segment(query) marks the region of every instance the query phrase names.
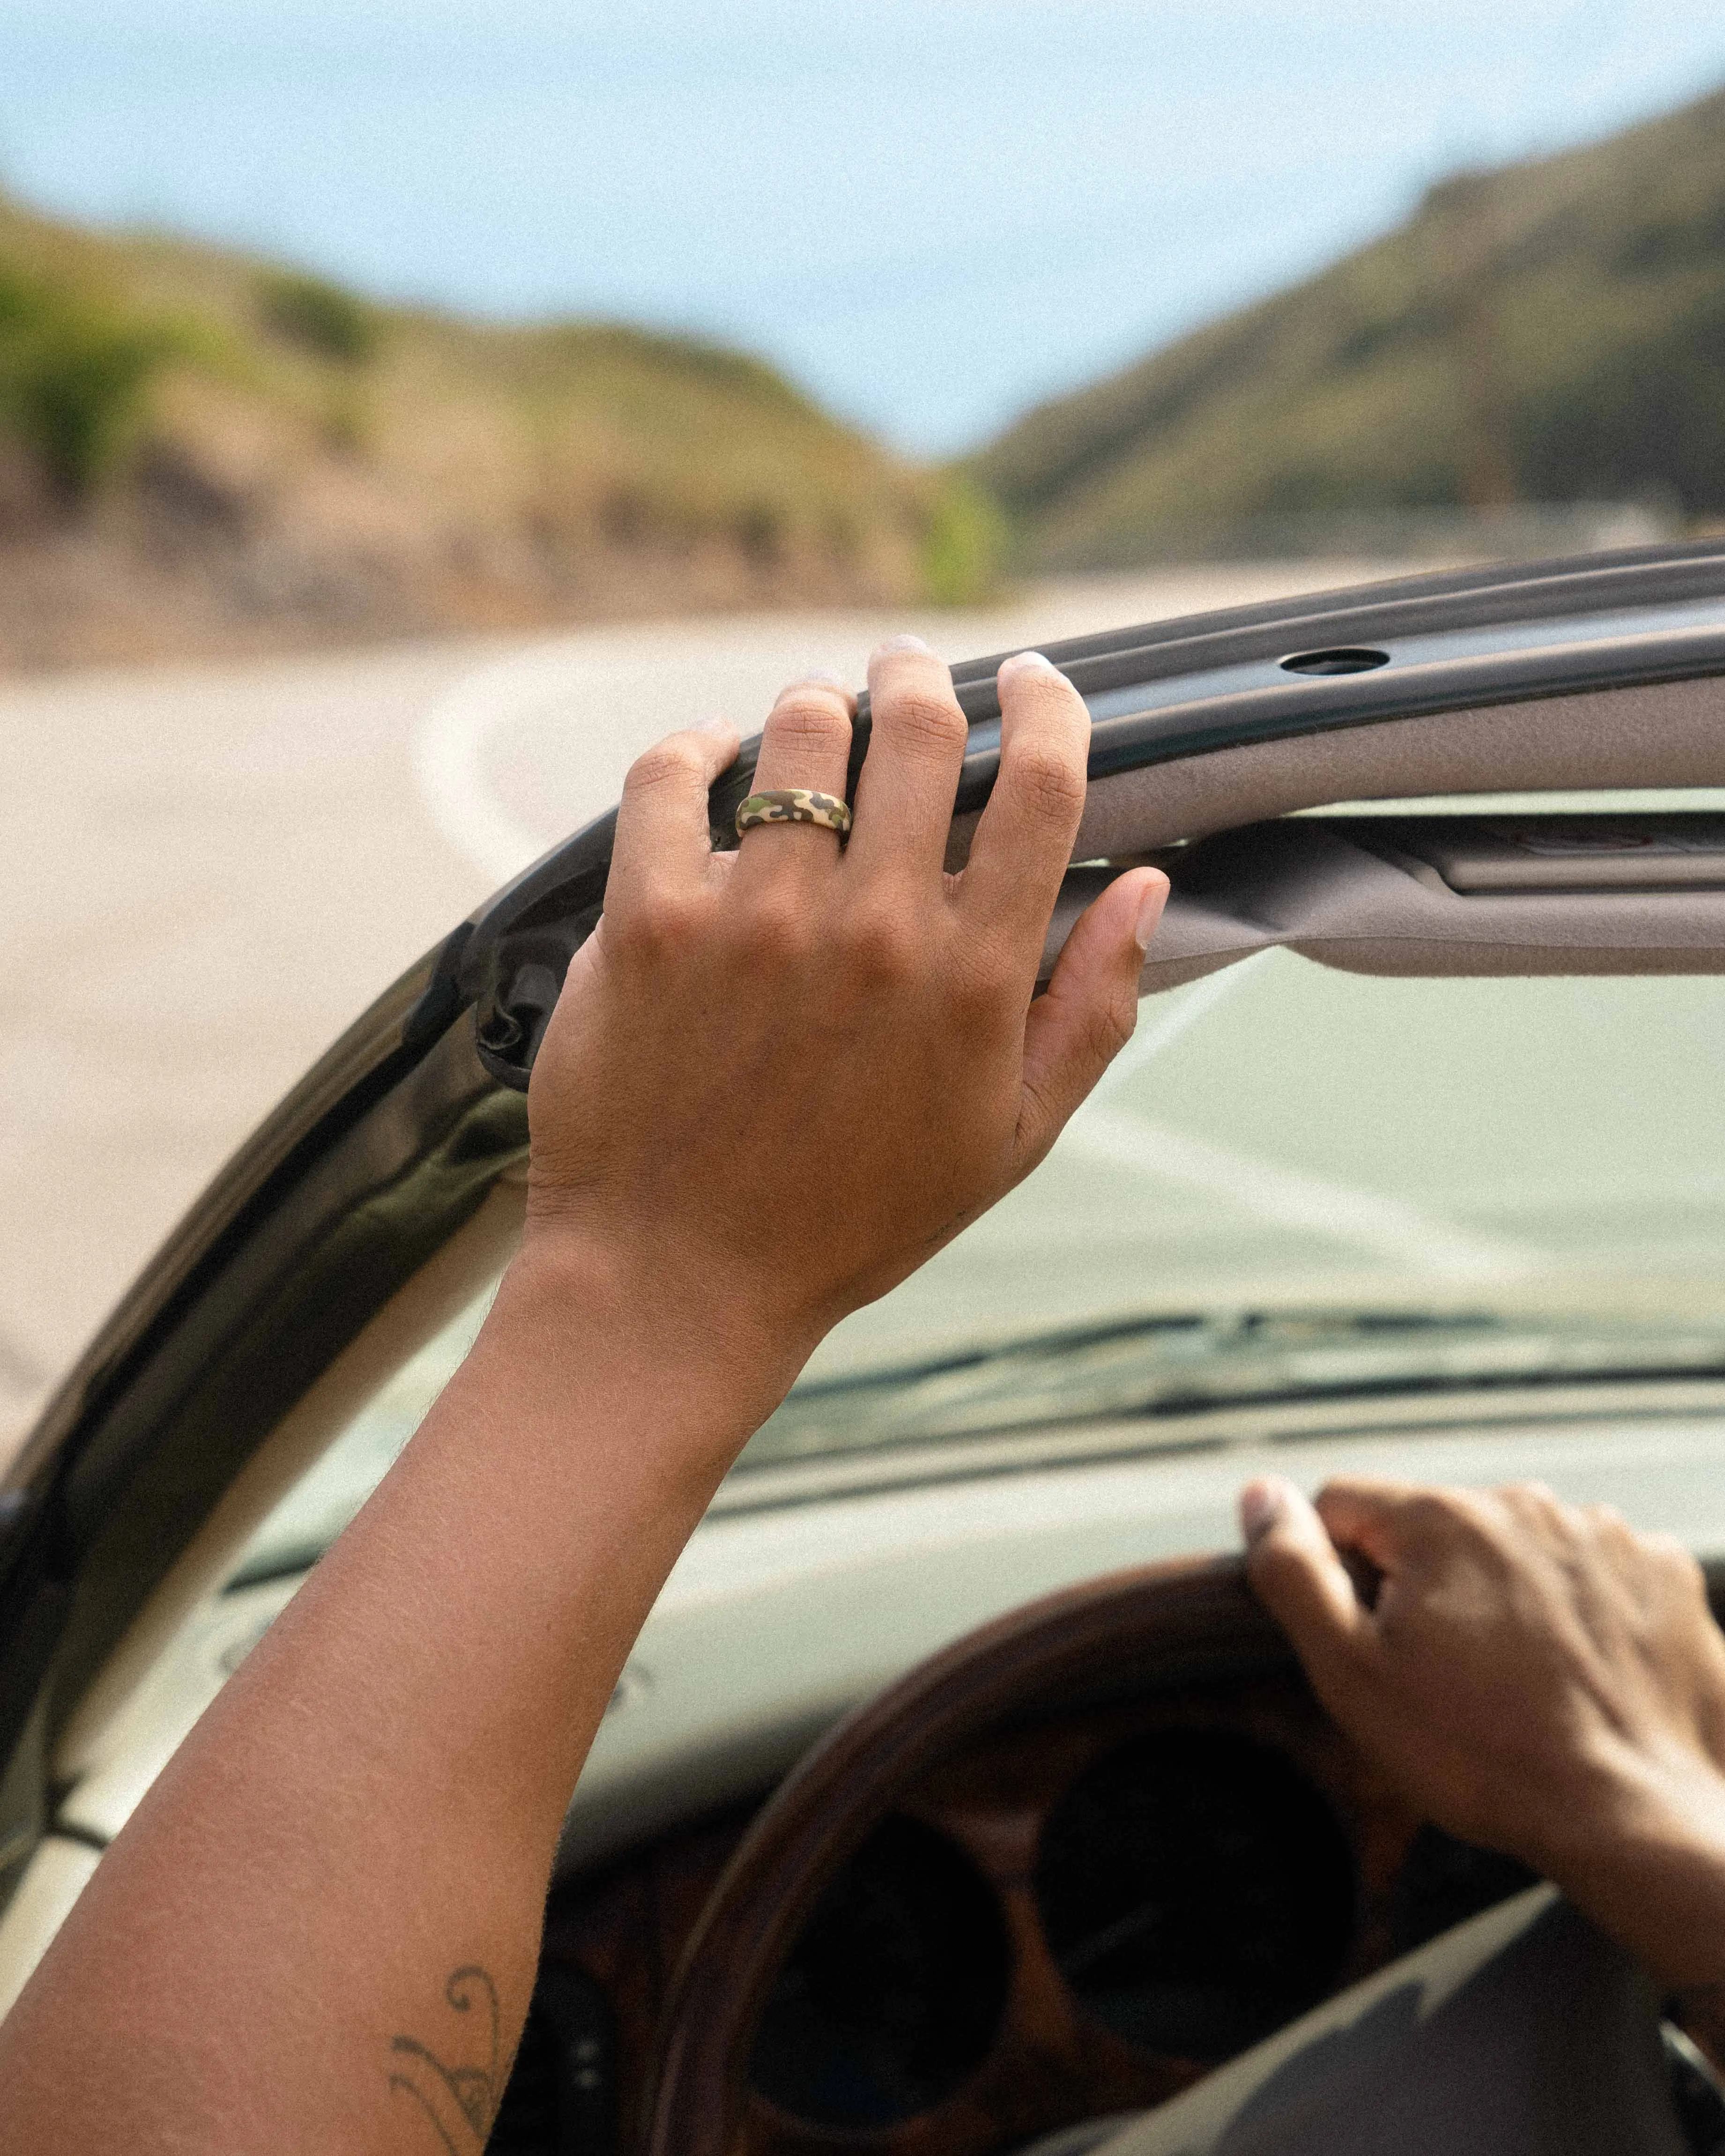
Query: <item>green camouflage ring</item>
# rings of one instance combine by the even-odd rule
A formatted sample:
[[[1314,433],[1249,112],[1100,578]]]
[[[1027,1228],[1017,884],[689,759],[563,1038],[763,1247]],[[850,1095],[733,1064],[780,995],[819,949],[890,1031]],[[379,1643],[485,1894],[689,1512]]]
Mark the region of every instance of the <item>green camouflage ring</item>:
[[[736,829],[739,837],[750,828],[768,824],[809,824],[830,829],[843,837],[851,829],[851,810],[843,800],[825,793],[798,788],[768,790],[751,794],[742,802],[736,813]]]

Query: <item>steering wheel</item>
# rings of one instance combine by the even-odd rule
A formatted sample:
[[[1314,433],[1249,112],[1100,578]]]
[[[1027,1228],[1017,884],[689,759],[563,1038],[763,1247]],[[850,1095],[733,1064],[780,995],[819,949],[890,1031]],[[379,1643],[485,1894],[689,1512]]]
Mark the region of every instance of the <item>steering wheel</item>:
[[[1286,1674],[1296,1668],[1286,1640],[1250,1593],[1238,1558],[1184,1562],[1104,1578],[1026,1605],[961,1640],[842,1721],[796,1767],[752,1824],[716,1887],[691,1940],[667,2008],[649,2132],[649,2156],[723,2156],[793,2148],[804,2138],[751,2089],[749,2071],[757,2026],[775,1978],[803,1925],[865,1836],[940,1759],[1011,1720],[1070,1707],[1087,1698],[1214,1681]],[[1004,2088],[943,2112],[937,2138],[911,2122],[894,2136],[895,2147],[960,2156],[1025,2143],[1063,2116],[1109,2108],[1092,2088],[1045,2087],[1027,2098]],[[1173,2075],[1159,2093],[1173,2095],[1192,2076]]]

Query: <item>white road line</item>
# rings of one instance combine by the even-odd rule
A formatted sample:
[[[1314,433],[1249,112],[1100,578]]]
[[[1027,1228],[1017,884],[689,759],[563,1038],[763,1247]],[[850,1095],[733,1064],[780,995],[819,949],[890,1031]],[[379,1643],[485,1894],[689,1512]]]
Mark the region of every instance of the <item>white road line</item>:
[[[542,641],[475,670],[453,685],[422,716],[413,750],[414,776],[428,817],[447,843],[493,883],[506,880],[572,830],[616,803],[634,757],[676,725],[727,711],[748,733],[783,680],[816,665],[846,665],[860,634],[856,624],[814,617],[756,617],[723,625],[696,624],[595,629]],[[512,764],[521,804],[512,809],[497,780]]]
[[[1474,1236],[1396,1199],[1332,1183],[1276,1163],[1240,1154],[1108,1106],[1091,1105],[1080,1111],[1062,1137],[1061,1146],[1118,1168],[1204,1190],[1280,1226],[1331,1237],[1375,1252],[1410,1269],[1452,1281],[1505,1281],[1527,1273],[1537,1261],[1512,1245]]]
[[[1267,947],[1171,993],[1168,1001],[1147,1019],[1142,1013],[1133,1036],[1111,1065],[1089,1097],[1093,1103],[1117,1091],[1119,1085],[1174,1045],[1189,1029],[1243,985],[1272,952]]]
[[[484,773],[484,749],[491,733],[526,711],[567,693],[572,671],[567,646],[554,645],[512,655],[464,676],[435,701],[420,723],[413,749],[414,778],[424,805],[437,832],[454,851],[496,885],[507,881],[544,851],[552,839],[531,830],[496,799]]]

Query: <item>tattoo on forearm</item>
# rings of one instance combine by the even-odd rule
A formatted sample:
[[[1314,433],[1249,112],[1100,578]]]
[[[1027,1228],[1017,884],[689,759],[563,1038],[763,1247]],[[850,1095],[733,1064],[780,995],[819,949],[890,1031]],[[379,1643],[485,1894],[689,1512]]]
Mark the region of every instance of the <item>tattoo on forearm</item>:
[[[500,2012],[496,1988],[489,1973],[479,1964],[465,1964],[451,1973],[443,1992],[446,2005],[470,2023],[454,2032],[455,2041],[447,2047],[458,2056],[475,2048],[485,2054],[485,2064],[449,2065],[434,2049],[413,2036],[398,2034],[393,2040],[389,2089],[406,2093],[429,2118],[449,2156],[471,2156],[485,2148],[502,2094],[500,2076]]]

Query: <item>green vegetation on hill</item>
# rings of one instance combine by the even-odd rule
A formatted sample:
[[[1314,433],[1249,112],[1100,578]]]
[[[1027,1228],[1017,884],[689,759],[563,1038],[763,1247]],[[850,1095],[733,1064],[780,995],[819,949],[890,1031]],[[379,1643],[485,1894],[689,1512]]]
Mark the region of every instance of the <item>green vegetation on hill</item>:
[[[1178,341],[1110,379],[1032,411],[973,461],[970,470],[1004,506],[1025,563],[1065,569],[1117,567],[1214,547],[1286,520],[1417,507],[1660,497],[1694,519],[1725,512],[1725,90],[1581,151],[1451,180],[1432,190],[1409,223],[1301,285]]]
[[[0,262],[0,425],[24,454],[35,459],[42,478],[56,495],[69,501],[85,496],[105,476],[123,447],[148,377],[166,357],[169,344],[159,331],[49,280],[11,272]]]
[[[586,321],[509,329],[372,303],[316,277],[163,237],[96,234],[0,201],[0,660],[239,647],[737,604],[963,600],[987,581],[995,528],[991,508],[964,479],[912,469],[826,414],[765,364],[698,340]]]

